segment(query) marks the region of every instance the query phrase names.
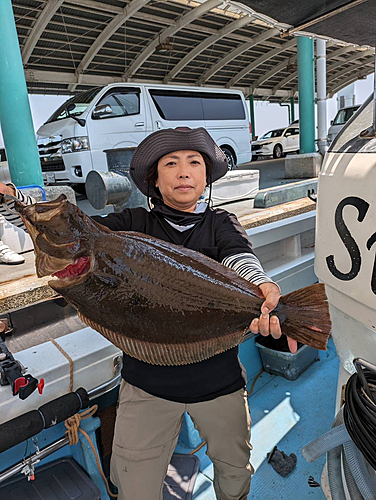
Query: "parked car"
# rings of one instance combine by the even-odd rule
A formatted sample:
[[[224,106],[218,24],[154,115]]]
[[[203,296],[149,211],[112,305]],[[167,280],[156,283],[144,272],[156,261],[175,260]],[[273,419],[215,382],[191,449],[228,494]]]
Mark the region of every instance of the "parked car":
[[[87,175],[92,170],[107,171],[106,150],[125,148],[134,149],[148,135],[156,130],[181,126],[198,127],[205,127],[227,156],[230,170],[236,166],[250,161],[252,159],[249,110],[242,91],[150,84],[119,83],[91,89],[77,95],[59,107],[37,132],[37,139],[42,170],[45,181],[51,184],[71,184],[77,188],[84,185]]]
[[[273,158],[281,158],[285,153],[299,151],[299,125],[290,125],[289,127],[272,130],[263,135],[260,139],[252,142],[252,155],[254,159],[256,159],[261,156],[273,156]]]
[[[355,106],[347,107],[339,109],[334,119],[330,121],[331,126],[329,127],[327,136],[328,144],[331,144],[334,139],[342,129],[346,123],[354,114],[360,107],[360,104]]]

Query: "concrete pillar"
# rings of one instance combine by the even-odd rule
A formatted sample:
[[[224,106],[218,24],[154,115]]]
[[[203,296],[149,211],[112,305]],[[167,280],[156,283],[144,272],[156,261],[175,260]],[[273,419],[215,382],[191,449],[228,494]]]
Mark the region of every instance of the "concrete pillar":
[[[252,134],[252,138],[253,140],[256,134],[255,129],[254,104],[254,96],[252,95],[249,96],[250,115],[251,125]]]
[[[43,186],[43,180],[28,96],[22,61],[13,12],[11,0],[0,0],[0,121],[12,182],[18,186],[35,184]]]
[[[294,122],[295,120],[295,101],[294,97],[290,97],[291,116],[291,121]]]
[[[318,125],[318,148],[321,154],[324,155],[327,148],[327,102],[326,79],[326,41],[318,38],[316,42],[316,55],[317,77],[317,103]]]
[[[302,154],[315,152],[315,123],[314,94],[315,79],[314,76],[314,42],[312,38],[299,36],[297,45],[298,49],[298,73],[299,95],[299,115],[300,137],[300,153]]]

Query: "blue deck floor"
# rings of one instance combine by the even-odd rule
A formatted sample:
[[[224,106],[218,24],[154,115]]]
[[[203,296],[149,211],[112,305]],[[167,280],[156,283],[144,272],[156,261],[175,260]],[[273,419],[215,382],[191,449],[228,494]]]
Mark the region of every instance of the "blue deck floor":
[[[314,363],[296,381],[289,381],[281,377],[263,373],[256,382],[254,390],[249,399],[252,421],[252,442],[254,449],[252,453],[252,462],[256,470],[254,475],[248,500],[307,500],[326,500],[321,488],[313,488],[308,485],[308,479],[311,475],[319,484],[325,460],[325,456],[310,465],[302,458],[301,449],[307,443],[330,429],[334,418],[339,362],[333,344],[330,340],[327,352],[320,352],[321,360]],[[297,454],[297,466],[288,477],[284,478],[277,474],[266,460],[266,454],[277,444],[279,450],[289,453]],[[212,466],[210,465],[199,474],[196,482],[193,500],[216,500],[212,484]]]

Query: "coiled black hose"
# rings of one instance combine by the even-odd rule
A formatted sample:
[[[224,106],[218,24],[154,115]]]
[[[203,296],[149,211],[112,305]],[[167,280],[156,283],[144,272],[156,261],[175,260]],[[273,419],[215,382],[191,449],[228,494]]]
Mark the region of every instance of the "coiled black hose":
[[[346,386],[344,412],[344,420],[347,431],[358,448],[372,468],[376,471],[376,374],[373,370],[367,369],[362,369],[363,376],[361,378],[358,373],[353,374],[348,381]]]

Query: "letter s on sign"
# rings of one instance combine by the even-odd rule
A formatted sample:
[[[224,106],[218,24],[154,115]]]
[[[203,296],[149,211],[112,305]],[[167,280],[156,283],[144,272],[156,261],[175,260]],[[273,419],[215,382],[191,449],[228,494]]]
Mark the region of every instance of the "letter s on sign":
[[[357,208],[359,213],[357,220],[362,223],[370,205],[363,199],[356,197],[347,197],[338,204],[335,214],[335,225],[339,235],[345,246],[351,258],[351,268],[348,273],[344,273],[338,270],[334,262],[334,255],[331,255],[326,258],[326,261],[329,271],[337,278],[344,281],[349,281],[355,278],[359,273],[361,265],[361,256],[359,248],[346,225],[343,218],[343,210],[346,205],[351,205]]]

